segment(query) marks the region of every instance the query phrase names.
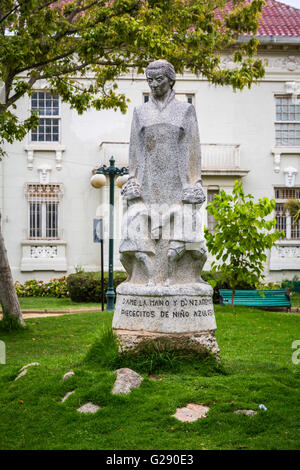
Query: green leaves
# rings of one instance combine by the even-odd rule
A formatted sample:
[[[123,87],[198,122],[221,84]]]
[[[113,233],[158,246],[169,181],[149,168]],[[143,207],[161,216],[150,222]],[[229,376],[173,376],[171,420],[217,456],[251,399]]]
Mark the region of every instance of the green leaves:
[[[275,230],[276,221],[270,217],[275,207],[275,201],[265,197],[254,203],[252,194],[245,195],[241,181],[237,180],[234,185],[232,196],[223,190],[215,198],[207,207],[208,212],[214,216],[217,222],[214,233],[209,233],[207,228],[204,229],[207,246],[212,255],[215,255],[216,261],[212,263],[212,270],[222,272],[233,290],[242,280],[257,287],[263,277],[264,264],[267,259],[266,250],[271,248],[278,239],[284,236],[283,232]]]
[[[16,115],[9,111],[3,111],[0,115],[0,162],[5,154],[2,146],[5,142],[12,143],[15,139],[20,140],[24,138],[28,131],[37,127],[39,123],[39,116],[35,112],[28,118],[23,121],[19,120]]]
[[[61,95],[62,100],[68,103],[81,114],[91,106],[98,110],[110,108],[119,109],[124,113],[127,106],[125,97],[114,90],[113,85],[121,74],[126,74],[134,67],[140,74],[152,59],[164,58],[172,62],[179,73],[187,69],[196,74],[204,76],[213,83],[221,85],[230,85],[235,89],[240,89],[253,83],[264,75],[262,61],[253,58],[257,50],[257,41],[253,36],[257,28],[257,20],[263,4],[263,0],[253,0],[250,5],[244,0],[233,1],[234,9],[230,12],[225,11],[225,0],[140,0],[73,0],[51,3],[47,0],[2,0],[0,6],[0,80],[5,86],[5,100],[0,107],[1,119],[0,142],[22,139],[34,120],[16,124],[11,114],[7,124],[3,116],[24,95],[29,95],[37,80],[46,79],[52,89]],[[220,53],[230,46],[236,66],[231,69],[221,68]],[[245,42],[236,42],[240,33],[248,34],[249,40]],[[87,87],[84,83],[85,78],[93,85]]]
[[[287,211],[289,211],[293,221],[293,227],[295,227],[300,219],[300,201],[297,199],[289,199],[285,204],[284,206]]]

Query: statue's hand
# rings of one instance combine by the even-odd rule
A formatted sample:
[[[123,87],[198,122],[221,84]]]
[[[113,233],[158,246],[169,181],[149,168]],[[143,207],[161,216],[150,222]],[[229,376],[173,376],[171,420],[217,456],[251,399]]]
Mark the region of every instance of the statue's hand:
[[[127,199],[127,200],[131,200],[139,198],[141,195],[141,187],[139,183],[133,178],[131,178],[124,184],[121,191],[121,195]]]
[[[190,203],[200,204],[204,203],[206,199],[201,182],[199,180],[194,186],[190,186],[186,187],[183,191],[183,196],[182,201],[185,203]]]
[[[161,226],[157,226],[157,227],[152,228],[151,233],[151,238],[154,239],[159,239],[160,237]]]

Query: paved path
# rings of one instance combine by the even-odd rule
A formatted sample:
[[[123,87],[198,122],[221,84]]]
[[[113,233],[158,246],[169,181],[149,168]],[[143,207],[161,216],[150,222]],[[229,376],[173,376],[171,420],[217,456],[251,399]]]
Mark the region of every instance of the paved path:
[[[33,318],[50,317],[54,317],[59,316],[76,314],[81,313],[90,313],[85,311],[86,312],[79,311],[81,312],[75,311],[68,311],[70,312],[58,313],[23,313],[23,318],[26,319]],[[92,311],[95,312],[95,310]]]
[[[57,316],[82,313],[92,313],[102,312],[102,309],[96,308],[97,307],[93,308],[81,309],[72,310],[74,309],[56,310],[28,310],[24,309],[22,310],[22,314],[24,319],[33,318]],[[0,319],[2,319],[2,312],[0,309]]]

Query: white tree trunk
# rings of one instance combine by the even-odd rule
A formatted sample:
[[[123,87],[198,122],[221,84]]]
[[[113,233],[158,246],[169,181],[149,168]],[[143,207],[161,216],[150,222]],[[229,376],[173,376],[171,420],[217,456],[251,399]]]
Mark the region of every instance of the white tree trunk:
[[[18,298],[15,290],[13,280],[5,246],[3,237],[1,231],[1,213],[0,216],[0,302],[2,307],[3,315],[3,320],[7,320],[11,319],[16,321],[19,325],[25,326],[25,323],[23,319]]]

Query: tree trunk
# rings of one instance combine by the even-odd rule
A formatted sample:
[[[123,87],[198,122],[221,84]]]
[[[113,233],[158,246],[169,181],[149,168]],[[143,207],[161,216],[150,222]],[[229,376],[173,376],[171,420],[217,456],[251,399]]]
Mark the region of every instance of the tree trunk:
[[[235,291],[235,287],[232,291],[232,306],[234,306]]]
[[[0,216],[0,302],[2,307],[3,315],[3,320],[13,325],[13,323],[25,326],[25,323],[23,319],[18,298],[15,290],[11,271],[4,242],[4,239],[1,232],[1,213]]]

